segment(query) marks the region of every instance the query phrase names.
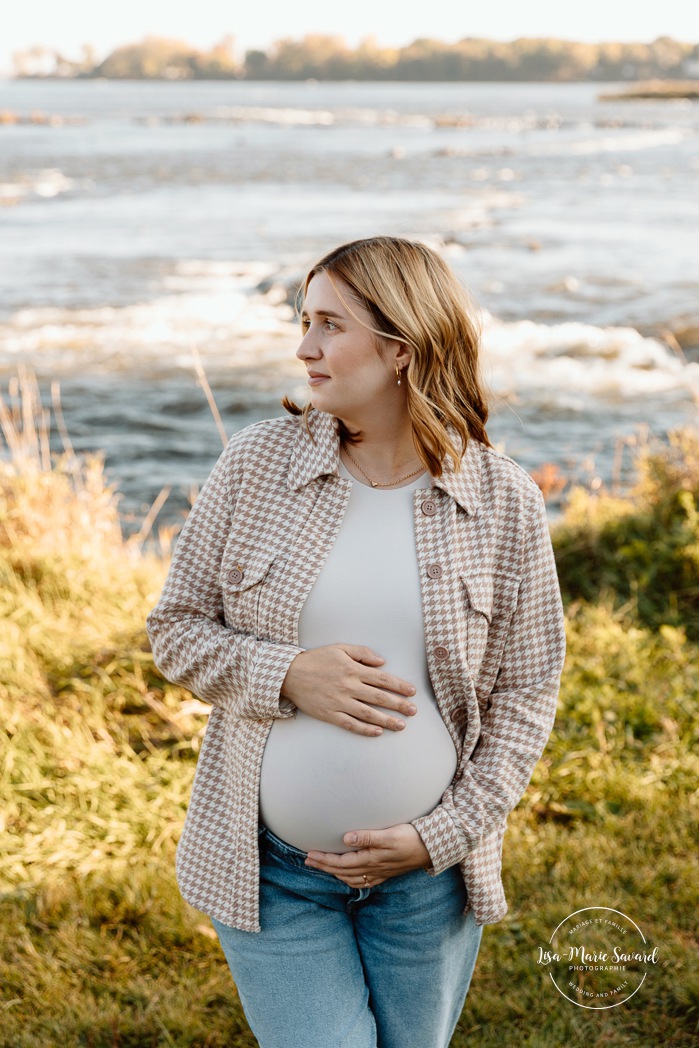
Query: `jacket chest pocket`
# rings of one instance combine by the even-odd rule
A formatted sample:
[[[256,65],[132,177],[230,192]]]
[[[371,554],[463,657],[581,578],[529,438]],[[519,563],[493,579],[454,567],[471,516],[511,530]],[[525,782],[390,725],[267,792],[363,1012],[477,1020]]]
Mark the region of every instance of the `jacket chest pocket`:
[[[273,563],[278,555],[276,551],[265,549],[240,542],[229,541],[222,561],[219,580],[222,593],[226,625],[233,630],[258,636],[260,630],[260,604],[267,576]]]
[[[510,622],[516,606],[520,582],[517,576],[466,570],[460,572],[465,608],[466,627],[465,636],[467,660],[478,691],[490,690],[489,684],[493,683],[502,657]]]

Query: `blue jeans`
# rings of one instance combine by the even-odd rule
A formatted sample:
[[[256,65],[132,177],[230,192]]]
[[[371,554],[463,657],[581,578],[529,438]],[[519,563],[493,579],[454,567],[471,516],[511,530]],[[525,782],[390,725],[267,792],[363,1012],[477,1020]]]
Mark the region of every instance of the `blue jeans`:
[[[420,869],[389,879],[374,888],[352,888],[333,875],[304,865],[306,853],[289,845],[263,826],[260,831],[260,932],[245,932],[212,920],[230,968],[250,1027],[262,1048],[447,1048],[465,1001],[480,946],[482,927],[476,925],[472,910],[463,915],[467,894],[457,865],[434,877]]]

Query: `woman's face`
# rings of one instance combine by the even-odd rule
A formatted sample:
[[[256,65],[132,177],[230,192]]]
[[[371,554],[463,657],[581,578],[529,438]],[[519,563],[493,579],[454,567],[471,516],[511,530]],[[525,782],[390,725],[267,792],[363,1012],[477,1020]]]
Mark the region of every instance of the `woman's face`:
[[[404,392],[403,387],[397,387],[395,368],[397,361],[404,367],[408,356],[402,344],[392,339],[380,340],[364,324],[373,326],[374,322],[370,314],[351,297],[351,290],[345,282],[334,274],[332,279],[358,319],[346,308],[326,273],[320,272],[313,276],[308,286],[301,317],[304,336],[296,354],[304,363],[309,374],[310,398],[314,407],[344,420],[354,420],[385,408]],[[386,351],[379,353],[376,348],[377,338]]]

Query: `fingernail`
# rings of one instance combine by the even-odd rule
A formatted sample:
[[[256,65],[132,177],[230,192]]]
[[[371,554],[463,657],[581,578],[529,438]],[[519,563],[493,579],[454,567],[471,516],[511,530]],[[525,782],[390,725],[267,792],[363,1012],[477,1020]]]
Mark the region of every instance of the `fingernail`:
[[[396,725],[396,730],[400,730],[404,729],[406,723],[402,722],[397,722]]]
[[[417,710],[415,706],[409,706],[407,710],[407,713],[411,715],[416,714]]]
[[[356,833],[350,833],[347,838],[349,843],[353,843],[351,844],[357,843],[358,839],[358,837]]]

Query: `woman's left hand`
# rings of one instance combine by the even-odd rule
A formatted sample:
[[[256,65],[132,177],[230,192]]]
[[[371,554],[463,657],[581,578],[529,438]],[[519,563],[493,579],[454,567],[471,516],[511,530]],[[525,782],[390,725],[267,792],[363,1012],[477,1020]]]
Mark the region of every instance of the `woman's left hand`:
[[[305,865],[333,874],[353,888],[369,886],[373,887],[390,878],[416,869],[429,867],[431,863],[429,854],[415,827],[408,823],[393,826],[383,830],[362,830],[350,831],[342,837],[346,844],[356,849],[342,854],[321,852],[313,850],[308,852]]]

